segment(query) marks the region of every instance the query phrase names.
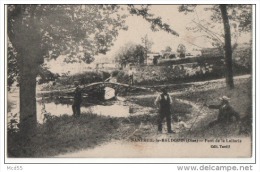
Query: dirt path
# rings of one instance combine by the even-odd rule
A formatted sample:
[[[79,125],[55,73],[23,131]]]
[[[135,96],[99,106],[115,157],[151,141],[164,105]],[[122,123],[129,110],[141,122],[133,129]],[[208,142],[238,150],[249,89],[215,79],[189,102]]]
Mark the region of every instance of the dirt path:
[[[169,94],[172,96],[179,96],[185,93],[185,94],[187,93],[203,91],[212,90],[226,87],[225,78],[221,78],[223,79],[218,79],[214,80],[197,82],[187,83],[188,84],[191,86],[179,91],[178,90],[176,91],[171,90]],[[137,95],[129,96],[126,97],[130,98],[151,98],[156,97],[159,92],[155,91],[154,90],[154,94]],[[240,84],[238,83],[246,82],[246,78],[247,79],[251,77],[251,75],[241,75],[243,76],[238,76],[234,77],[234,80],[235,84]],[[157,87],[170,86],[175,84],[168,84],[166,85],[161,85]]]

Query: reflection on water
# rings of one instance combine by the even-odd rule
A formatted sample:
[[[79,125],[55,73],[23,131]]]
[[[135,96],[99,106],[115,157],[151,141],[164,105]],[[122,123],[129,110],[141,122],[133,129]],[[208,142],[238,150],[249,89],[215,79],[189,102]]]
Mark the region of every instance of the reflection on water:
[[[125,117],[128,115],[130,115],[129,110],[129,106],[125,106],[121,104],[122,103],[116,101],[115,104],[109,105],[95,105],[87,106],[89,107],[83,106],[81,107],[81,111],[82,113],[87,112],[91,112],[94,114],[102,115],[106,116],[117,117]],[[64,114],[71,115],[73,114],[72,110],[72,106],[69,104],[55,104],[54,102],[48,103],[44,103],[44,106],[43,104],[38,102],[37,105],[37,114],[38,120],[41,124],[42,122],[44,117],[42,113],[42,111],[44,108],[45,105],[45,111],[52,114],[50,115],[59,116]]]
[[[81,108],[81,113],[86,113],[90,112],[94,114],[115,117],[127,117],[130,115],[139,115],[148,114],[152,108],[145,107],[129,102],[127,102],[125,98],[119,97],[105,101],[100,101],[94,97],[90,97],[86,96],[83,98],[83,102]],[[63,114],[73,115],[72,108],[73,97],[67,96],[61,96],[63,97],[58,96],[44,97],[36,97],[37,101],[37,119],[39,123],[43,123],[44,113],[50,113],[51,115],[58,116],[65,115]],[[8,120],[15,119],[19,122],[19,93],[20,92],[16,91],[8,94],[8,100],[12,105],[8,114]],[[105,98],[111,98],[116,93],[112,90],[107,90],[109,94],[105,95]]]
[[[94,114],[107,116],[116,117],[126,117],[131,114],[129,111],[129,106],[125,105],[118,101],[114,101],[114,104],[104,105],[96,105],[84,106],[84,104],[81,108],[81,112],[83,113],[87,113],[89,112]],[[72,109],[72,105],[70,104],[59,104],[52,102],[45,103],[37,102],[37,119],[39,123],[43,123],[44,116],[43,113],[45,111],[50,114],[56,116],[60,116],[65,114],[69,115],[69,116],[73,114]],[[12,110],[8,113],[9,118],[15,118],[13,117],[14,115],[12,114],[19,114],[19,106],[15,105],[17,106],[13,106]],[[15,119],[19,121],[19,115],[17,115]]]
[[[104,98],[106,100],[113,99],[111,98],[115,97],[115,89],[109,87],[105,87],[104,90],[105,91]]]

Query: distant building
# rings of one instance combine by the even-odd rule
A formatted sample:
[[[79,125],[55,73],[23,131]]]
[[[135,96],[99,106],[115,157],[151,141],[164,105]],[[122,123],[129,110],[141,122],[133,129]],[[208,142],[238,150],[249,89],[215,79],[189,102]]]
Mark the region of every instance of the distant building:
[[[161,56],[159,53],[148,53],[147,55],[146,64],[149,65],[156,65],[157,64],[159,59]]]
[[[96,63],[96,69],[113,69],[118,68],[118,65],[115,63],[104,62],[102,63]]]
[[[164,52],[162,56],[162,59],[176,59],[177,57],[177,53],[175,52]]]

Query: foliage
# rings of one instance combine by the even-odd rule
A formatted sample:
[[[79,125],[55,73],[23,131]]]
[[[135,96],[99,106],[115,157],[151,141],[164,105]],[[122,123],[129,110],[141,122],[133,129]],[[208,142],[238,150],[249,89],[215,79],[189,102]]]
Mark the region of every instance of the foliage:
[[[121,70],[116,70],[114,71],[113,72],[115,77],[116,75],[117,81],[117,82],[122,83],[128,84],[129,82],[128,83],[129,77],[128,75],[125,71]]]
[[[116,53],[115,58],[118,63],[123,64],[127,64],[131,63],[136,64],[144,64],[145,48],[141,45],[136,44],[128,43],[127,44],[120,48],[118,52]]]
[[[141,40],[144,46],[146,54],[147,56],[147,52],[148,54],[151,50],[153,44],[152,40],[149,40],[147,33],[145,36],[141,38]]]
[[[238,23],[237,28],[238,26],[239,31],[246,32],[250,32],[252,27],[252,5],[242,4],[231,4],[227,5],[228,18],[230,19],[231,23],[233,22],[237,22]],[[210,11],[212,12],[211,19],[214,22],[222,23],[222,19],[221,12],[219,6],[220,5],[212,5],[212,6],[204,8],[205,11]],[[189,12],[193,12],[196,10],[196,6],[198,5],[182,5],[180,6],[179,7],[179,12],[183,12],[186,14],[188,14]]]
[[[38,76],[41,77],[37,80],[38,84],[48,83],[49,81],[53,81],[57,80],[60,76],[60,75],[56,73],[52,73],[47,66],[43,64],[43,66],[42,64],[39,68],[39,72]]]
[[[93,147],[98,144],[103,143],[110,140],[113,133],[116,133],[116,130],[119,126],[119,120],[115,118],[106,117],[90,113],[84,114],[77,118],[65,114],[60,117],[49,119],[46,123],[37,125],[39,126],[34,136],[28,140],[25,141],[21,133],[8,133],[8,157],[48,157],[57,155],[63,153],[70,152]]]
[[[130,5],[128,6],[130,14],[134,15],[141,16],[152,25],[151,26],[152,31],[157,31],[162,30],[167,32],[173,35],[178,36],[180,35],[175,31],[176,30],[171,29],[169,25],[165,23],[162,22],[161,17],[154,17],[154,15],[150,13],[149,12],[149,5]]]
[[[86,52],[84,54],[84,62],[88,64],[92,63],[94,61],[94,57],[92,56],[90,56],[92,55]]]
[[[130,5],[126,6],[114,5],[8,5],[8,37],[15,51],[20,51],[29,47],[28,51],[35,49],[38,53],[36,61],[41,65],[43,62],[43,58],[56,58],[60,55],[66,55],[64,61],[70,63],[82,61],[89,63],[93,62],[93,57],[99,53],[104,54],[109,50],[118,34],[118,30],[127,30],[127,26],[125,24],[126,13],[121,11],[125,9],[132,15],[140,16],[150,23],[153,30],[162,29],[174,35],[179,35],[167,25],[162,22],[160,17],[157,17],[150,13],[149,9],[149,5]],[[12,72],[10,72],[10,83],[12,83],[15,78]],[[118,12],[122,12],[124,14],[119,16]],[[27,38],[32,38],[32,32],[33,34],[33,40]],[[8,55],[13,52],[8,51]]]
[[[228,17],[232,24],[233,23],[239,23],[233,27],[237,27],[239,32],[249,32],[251,31],[252,23],[252,5],[251,5],[231,4],[229,5],[227,5],[227,7]],[[214,22],[222,23],[222,19],[220,10],[218,5],[213,5],[212,7],[204,9],[207,10],[209,10],[213,12],[213,15],[211,15],[211,20]]]
[[[67,76],[62,76],[55,80],[55,84],[50,86],[48,85],[47,84],[44,88],[44,90],[54,90],[66,88],[74,87],[75,80],[76,81],[77,81],[82,85],[86,85],[91,83],[104,81],[105,79],[109,77],[109,74],[105,72],[87,71],[86,72],[75,74]]]
[[[181,44],[179,44],[177,48],[177,52],[180,53],[180,57],[182,58],[185,57],[186,49],[185,45]]]
[[[8,5],[8,26],[9,24],[8,36],[13,46],[18,51],[23,47],[23,43],[28,43],[26,37],[30,36],[33,33],[38,35],[34,37],[34,41],[39,43],[38,46],[37,51],[41,51],[40,58],[46,57],[47,58],[56,58],[62,54],[66,54],[66,62],[74,62],[80,60],[86,60],[89,55],[94,55],[100,53],[105,54],[113,44],[113,42],[118,34],[118,30],[127,28],[124,23],[124,16],[114,16],[113,14],[120,10],[119,6],[111,5]],[[82,51],[83,56],[79,55]],[[16,32],[20,30],[20,34]],[[35,46],[29,48],[36,48]]]
[[[241,44],[243,45],[238,44],[237,48],[233,51],[233,59],[234,71],[235,73],[239,73],[244,71],[248,71],[246,72],[250,73],[252,72],[252,49],[250,44]]]
[[[135,75],[135,80],[137,85],[149,85],[153,82],[153,85],[163,84],[167,83],[178,84],[190,82],[204,81],[206,80],[217,79],[225,77],[224,62],[223,56],[217,56],[211,57],[203,56],[205,57],[193,58],[186,58],[175,60],[170,60],[172,59],[160,61],[157,66],[148,66],[136,67],[137,71]],[[251,66],[247,65],[246,64],[251,61],[250,49],[239,48],[235,51],[234,62],[233,60],[234,75],[243,75],[251,73]],[[244,65],[242,62],[244,61],[248,61]]]
[[[219,29],[218,24],[219,24],[223,23],[220,9],[219,5],[213,5],[208,7],[208,6],[203,9],[206,11],[211,11],[212,15],[210,17],[211,21],[210,22],[203,20],[196,21],[194,20],[192,21],[192,25],[189,26],[185,29],[190,30],[195,32],[199,32],[206,33],[201,35],[201,36],[206,38],[210,41],[212,42],[212,46],[221,48],[221,51],[223,51],[224,39],[224,35],[223,30],[221,26]],[[251,32],[252,28],[252,5],[230,4],[231,5],[227,5],[227,11],[230,24],[232,32],[231,34],[233,42],[233,48],[234,50],[237,45],[237,38],[244,32]],[[190,12],[196,12],[196,6],[198,5],[182,5],[180,6],[179,7],[179,12],[183,12],[187,14]],[[222,31],[217,33],[211,30],[213,29]]]
[[[8,54],[7,60],[8,58],[7,64],[7,68],[8,72],[7,70],[8,75],[7,82],[8,90],[10,90],[10,88],[14,82],[19,80],[19,70],[17,65],[17,61],[16,57],[17,53],[10,43],[8,43],[8,52],[7,56]]]
[[[233,74],[232,57],[232,52],[234,48],[236,48],[237,44],[235,43],[232,49],[232,45],[231,36],[232,36],[230,26],[230,22],[233,27],[234,27],[235,31],[236,29],[241,32],[247,32],[251,31],[252,23],[252,5],[226,5],[223,4],[219,5],[212,5],[210,8],[206,7],[205,10],[209,10],[212,11],[211,20],[216,23],[222,23],[223,25],[223,29],[224,33],[223,35],[224,41],[224,45],[219,37],[215,32],[211,31],[206,27],[201,24],[200,21],[197,23],[195,22],[199,28],[201,30],[205,31],[212,40],[217,41],[217,46],[222,49],[223,47],[223,50],[225,58],[225,63],[226,69],[225,67],[226,75],[226,83],[229,88],[232,89],[234,88]],[[187,13],[188,12],[194,12],[196,5],[182,5],[179,7],[179,11]]]
[[[172,52],[172,48],[169,46],[167,46],[164,51],[165,52]]]
[[[8,75],[7,82],[8,90],[10,90],[10,88],[15,81],[18,82],[18,87],[19,85],[19,70],[17,62],[17,53],[13,47],[12,46],[10,42],[8,42],[8,54],[7,61]],[[38,82],[40,84],[45,83],[51,81],[53,81],[58,78],[59,75],[53,73],[49,71],[49,69],[44,65],[40,65],[38,71],[40,72],[38,73],[41,78],[40,79]]]
[[[64,61],[70,63],[82,61],[90,64],[93,60],[95,55],[99,53],[105,54],[113,44],[113,42],[118,34],[118,30],[122,29],[126,31],[125,19],[127,15],[120,15],[116,13],[123,11],[125,6],[113,5],[8,5],[8,36],[11,46],[14,50],[8,49],[8,59],[10,65],[15,66],[8,68],[14,71],[8,72],[9,77],[8,84],[12,84],[18,75],[17,64],[13,61],[19,57],[18,64],[22,62],[24,57],[11,54],[18,51],[21,55],[21,50],[31,51],[34,50],[34,57],[28,57],[29,59],[33,58],[33,60],[28,60],[28,63],[32,63],[43,64],[43,58],[56,58],[60,55],[66,55]],[[175,35],[179,35],[174,31],[168,25],[162,22],[160,17],[157,17],[150,13],[149,9],[149,5],[128,5],[127,8],[130,14],[140,16],[150,23],[153,30],[161,29]]]

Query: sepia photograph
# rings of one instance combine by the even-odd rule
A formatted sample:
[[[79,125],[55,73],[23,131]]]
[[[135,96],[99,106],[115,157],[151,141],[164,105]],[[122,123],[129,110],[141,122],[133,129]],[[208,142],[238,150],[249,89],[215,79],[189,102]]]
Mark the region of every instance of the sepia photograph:
[[[253,154],[253,122],[255,118],[254,71],[254,31],[255,5],[247,4],[87,4],[5,4],[5,56],[6,69],[5,92],[6,96],[5,131],[6,142],[5,149],[6,159],[21,158],[196,158],[251,158]]]

